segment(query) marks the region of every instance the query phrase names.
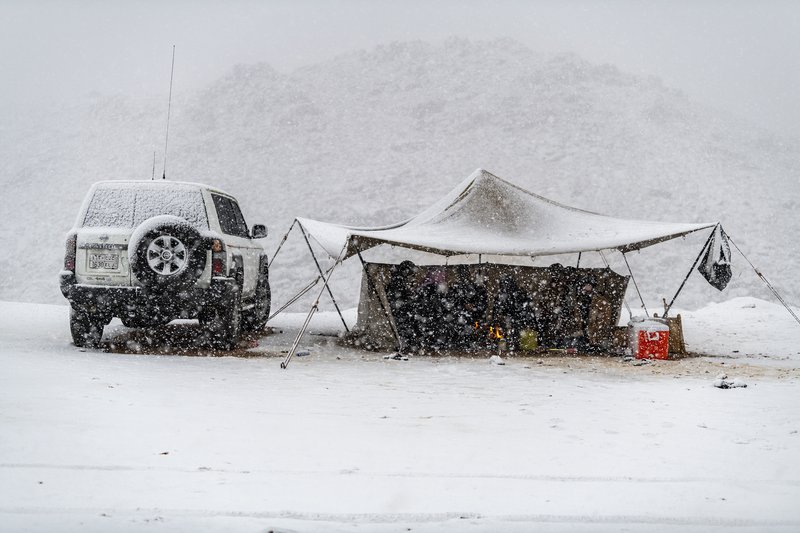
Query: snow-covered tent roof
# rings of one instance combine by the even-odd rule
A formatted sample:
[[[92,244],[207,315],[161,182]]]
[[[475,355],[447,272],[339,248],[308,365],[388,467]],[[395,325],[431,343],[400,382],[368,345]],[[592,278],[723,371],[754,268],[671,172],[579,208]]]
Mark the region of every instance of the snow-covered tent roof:
[[[537,256],[614,249],[625,252],[642,248],[696,231],[714,227],[717,223],[669,223],[615,218],[571,207],[552,201],[521,188],[482,169],[478,169],[445,196],[418,215],[401,223],[380,227],[357,227],[334,224],[298,217],[297,221],[333,258],[338,257],[346,247],[344,258],[380,244],[388,244],[445,255],[477,254],[519,256]]]

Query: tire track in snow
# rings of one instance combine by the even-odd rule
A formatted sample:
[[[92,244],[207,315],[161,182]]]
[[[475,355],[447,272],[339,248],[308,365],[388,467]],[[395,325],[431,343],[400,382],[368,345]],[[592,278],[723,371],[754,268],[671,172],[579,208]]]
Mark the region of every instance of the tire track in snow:
[[[196,474],[209,473],[286,475],[309,476],[352,476],[398,478],[472,479],[488,479],[557,482],[603,483],[607,482],[624,483],[654,483],[658,484],[679,483],[752,483],[774,485],[800,486],[800,479],[765,479],[694,477],[655,477],[633,476],[572,476],[566,475],[520,474],[429,472],[392,472],[368,471],[357,469],[323,470],[255,469],[229,469],[200,466],[196,468],[160,466],[99,465],[28,463],[0,463],[0,469],[24,469],[51,470],[141,472],[158,471]]]
[[[495,522],[582,524],[628,524],[679,526],[788,528],[800,526],[800,520],[779,520],[742,518],[617,514],[604,516],[575,514],[483,514],[471,512],[411,513],[329,513],[286,511],[246,511],[152,508],[138,507],[134,509],[104,508],[0,507],[0,514],[56,515],[61,514],[106,515],[110,517],[122,515],[156,514],[160,516],[206,518],[224,517],[231,518],[288,519],[315,522],[327,522],[347,524],[360,523],[382,524],[387,523],[432,523],[459,520]]]

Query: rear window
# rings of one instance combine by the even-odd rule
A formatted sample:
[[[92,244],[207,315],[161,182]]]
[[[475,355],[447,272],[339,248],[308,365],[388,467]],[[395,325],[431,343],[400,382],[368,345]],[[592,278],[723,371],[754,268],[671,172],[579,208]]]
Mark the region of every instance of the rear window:
[[[83,223],[83,227],[109,227],[134,228],[149,218],[160,215],[173,215],[184,219],[198,229],[208,229],[208,222],[201,190],[181,187],[156,187],[150,188],[128,187],[97,188],[90,202]]]

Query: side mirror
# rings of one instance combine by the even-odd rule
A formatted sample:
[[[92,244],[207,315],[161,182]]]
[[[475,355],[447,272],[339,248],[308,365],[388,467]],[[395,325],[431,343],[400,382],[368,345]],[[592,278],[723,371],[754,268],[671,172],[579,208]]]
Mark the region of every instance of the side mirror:
[[[266,238],[268,235],[268,231],[266,226],[261,224],[257,224],[252,227],[252,238],[257,239]]]

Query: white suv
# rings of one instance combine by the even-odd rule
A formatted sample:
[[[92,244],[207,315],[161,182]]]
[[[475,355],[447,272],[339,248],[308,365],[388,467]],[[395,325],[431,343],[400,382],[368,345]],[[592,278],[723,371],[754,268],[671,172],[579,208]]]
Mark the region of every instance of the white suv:
[[[129,328],[161,325],[177,318],[198,318],[214,346],[228,350],[237,343],[242,330],[260,330],[265,326],[270,310],[270,291],[267,258],[263,247],[257,240],[267,236],[266,226],[255,225],[249,230],[236,200],[223,191],[200,184],[165,181],[103,181],[92,186],[85,199],[74,227],[67,236],[64,269],[60,275],[61,291],[71,304],[70,325],[73,341],[78,346],[95,346],[99,344],[104,326],[117,316]]]

